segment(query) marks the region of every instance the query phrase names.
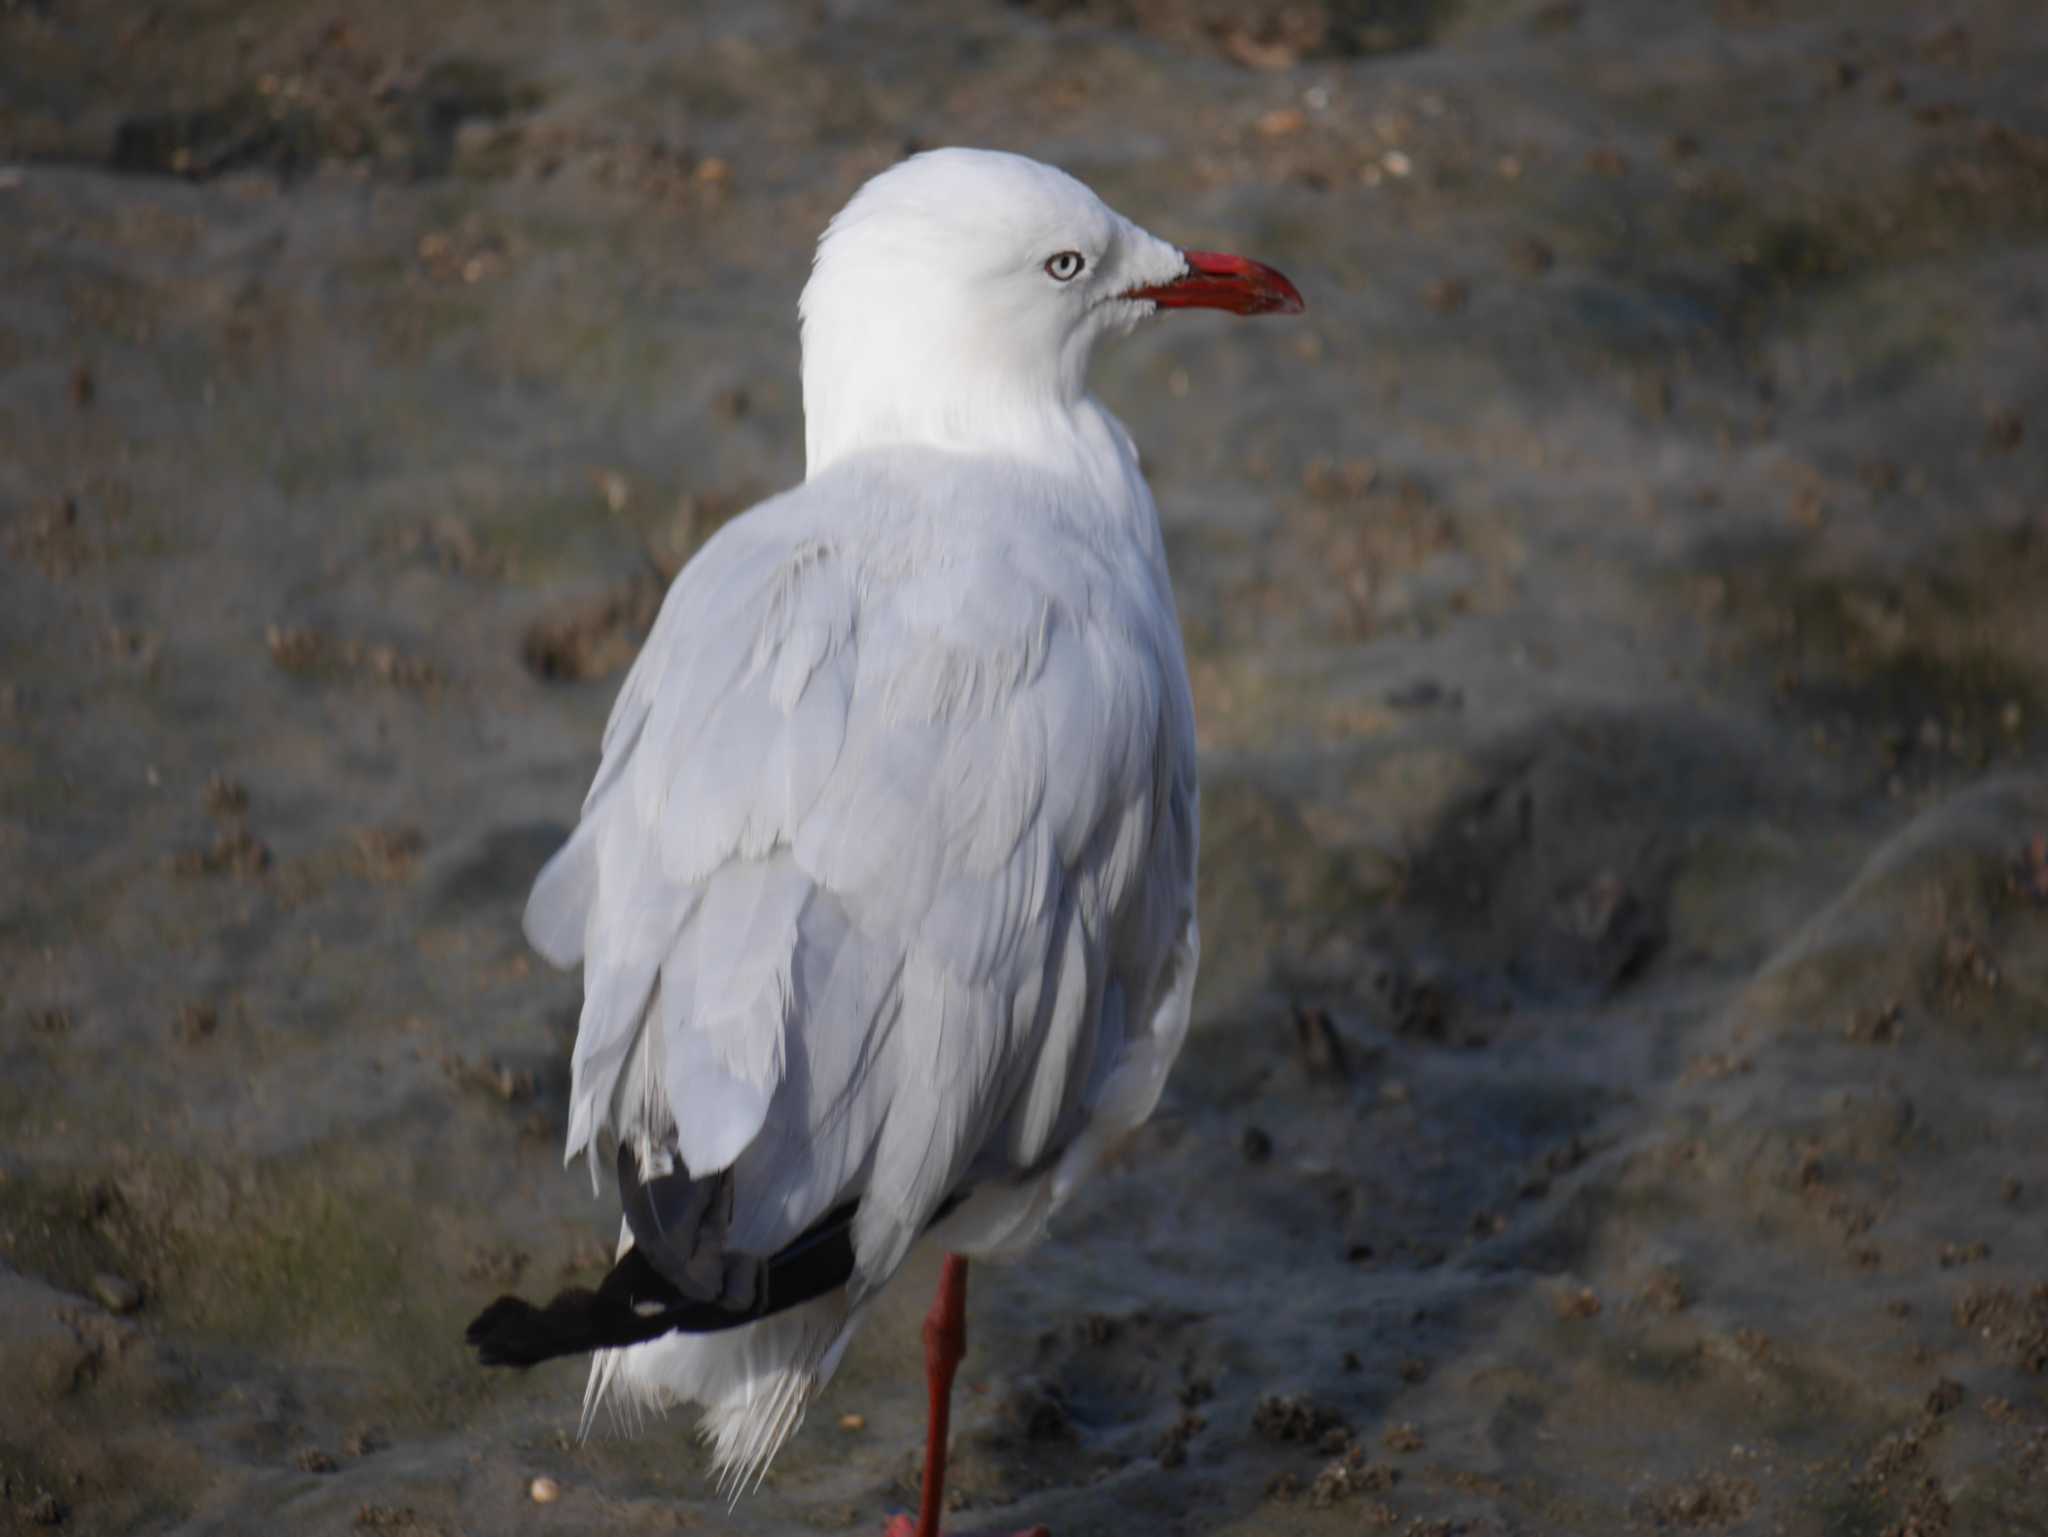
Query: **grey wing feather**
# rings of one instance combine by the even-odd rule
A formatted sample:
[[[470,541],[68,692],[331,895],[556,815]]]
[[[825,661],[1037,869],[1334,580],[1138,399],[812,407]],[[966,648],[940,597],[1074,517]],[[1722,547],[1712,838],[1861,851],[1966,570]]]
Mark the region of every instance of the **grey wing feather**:
[[[659,1135],[639,1106],[672,1120],[677,1150],[695,1174],[732,1168],[737,1193],[729,1243],[757,1254],[779,1246],[848,1195],[869,1191],[854,1232],[861,1272],[878,1282],[960,1180],[1039,1171],[1074,1137],[1164,988],[1170,953],[1192,920],[1192,731],[1169,599],[1076,531],[1020,533],[1004,507],[982,508],[925,463],[911,476],[872,467],[821,478],[727,526],[680,577],[620,696],[581,826],[535,885],[528,934],[551,961],[584,960],[586,997],[575,1053],[568,1154],[593,1146],[599,1134]]]

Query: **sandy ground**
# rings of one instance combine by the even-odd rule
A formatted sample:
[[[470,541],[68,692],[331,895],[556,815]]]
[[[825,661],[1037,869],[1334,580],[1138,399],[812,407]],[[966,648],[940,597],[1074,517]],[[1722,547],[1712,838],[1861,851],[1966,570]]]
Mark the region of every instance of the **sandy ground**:
[[[1097,380],[1144,447],[1169,525],[1205,736],[1204,969],[1196,1031],[1157,1120],[1027,1267],[979,1271],[957,1435],[963,1519],[1087,1533],[2042,1533],[2048,1512],[2048,25],[2036,1],[1542,0],[1273,5],[1074,0],[1012,5],[485,3],[7,0],[0,25],[0,1530],[183,1533],[783,1532],[874,1528],[917,1472],[925,1263],[900,1284],[762,1490],[728,1515],[683,1421],[576,1444],[577,1369],[484,1373],[459,1340],[482,1301],[596,1275],[609,1222],[557,1158],[577,984],[530,961],[516,926],[527,883],[576,810],[612,690],[665,579],[720,519],[800,473],[793,306],[817,228],[859,181],[915,144],[993,143],[1061,161],[1155,231],[1280,264],[1311,300],[1298,324],[1177,317],[1105,357]]]

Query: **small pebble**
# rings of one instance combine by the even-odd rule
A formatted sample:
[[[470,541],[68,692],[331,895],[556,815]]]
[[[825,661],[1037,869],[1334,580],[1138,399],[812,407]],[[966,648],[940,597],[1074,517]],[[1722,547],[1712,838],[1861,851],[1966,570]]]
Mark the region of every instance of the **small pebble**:
[[[561,1486],[553,1477],[542,1475],[536,1477],[531,1481],[528,1492],[532,1501],[537,1504],[550,1504],[556,1502],[561,1496]]]
[[[856,1432],[865,1429],[866,1423],[865,1416],[857,1412],[847,1412],[841,1416],[838,1423],[841,1430],[848,1432]]]
[[[111,1313],[124,1314],[135,1311],[142,1303],[142,1292],[139,1286],[123,1277],[110,1273],[98,1273],[92,1278],[91,1287],[92,1293]]]

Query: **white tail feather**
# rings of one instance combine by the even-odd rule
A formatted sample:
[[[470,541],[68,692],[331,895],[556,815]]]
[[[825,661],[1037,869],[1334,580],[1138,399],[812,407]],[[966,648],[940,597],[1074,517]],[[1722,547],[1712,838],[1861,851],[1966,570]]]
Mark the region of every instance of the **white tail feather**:
[[[778,1450],[800,1425],[809,1406],[835,1367],[857,1311],[841,1290],[742,1328],[711,1334],[672,1334],[645,1344],[595,1353],[583,1405],[582,1428],[586,1435],[601,1405],[609,1408],[616,1419],[637,1421],[647,1411],[693,1402],[703,1409],[698,1432],[713,1447],[713,1468],[719,1490],[734,1500],[759,1484]]]

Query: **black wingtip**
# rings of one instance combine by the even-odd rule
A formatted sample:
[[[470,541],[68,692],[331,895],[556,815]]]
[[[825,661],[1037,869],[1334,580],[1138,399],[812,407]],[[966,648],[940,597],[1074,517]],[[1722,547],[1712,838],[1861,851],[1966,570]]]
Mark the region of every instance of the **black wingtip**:
[[[635,1246],[623,1253],[596,1291],[571,1287],[540,1307],[509,1295],[496,1299],[468,1325],[465,1337],[484,1366],[529,1367],[550,1359],[647,1342],[671,1332],[708,1333],[739,1327],[815,1298],[846,1284],[855,1269],[851,1230],[856,1204],[850,1202],[830,1213],[766,1263],[756,1295],[742,1306],[688,1297]],[[940,1216],[957,1203],[957,1197],[941,1208]]]
[[[494,1301],[469,1324],[464,1337],[483,1365],[525,1368],[562,1355],[586,1353],[604,1342],[594,1339],[589,1308],[595,1294],[564,1292],[544,1310],[509,1294]]]
[[[520,1298],[501,1296],[469,1323],[465,1332],[465,1343],[477,1350],[480,1364],[489,1366],[506,1365],[526,1366],[533,1363],[518,1346],[520,1341],[529,1337],[537,1310]]]

